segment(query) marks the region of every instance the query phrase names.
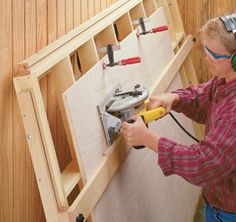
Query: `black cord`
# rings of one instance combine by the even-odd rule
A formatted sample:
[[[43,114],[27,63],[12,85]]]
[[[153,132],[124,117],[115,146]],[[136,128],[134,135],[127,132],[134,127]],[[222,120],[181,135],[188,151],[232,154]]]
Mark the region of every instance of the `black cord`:
[[[194,140],[197,142],[199,142],[199,140],[187,131],[179,122],[171,112],[169,112],[170,115],[180,128],[189,136]]]

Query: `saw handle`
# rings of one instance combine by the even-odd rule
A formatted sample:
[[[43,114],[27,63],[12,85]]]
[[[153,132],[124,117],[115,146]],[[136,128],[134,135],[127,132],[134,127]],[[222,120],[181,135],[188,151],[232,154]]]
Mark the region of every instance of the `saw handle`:
[[[136,149],[142,149],[146,147],[142,145],[141,145],[139,146],[132,146]],[[127,122],[131,124],[135,122],[135,120],[131,119],[127,120]],[[147,124],[146,123],[146,125],[147,125]]]

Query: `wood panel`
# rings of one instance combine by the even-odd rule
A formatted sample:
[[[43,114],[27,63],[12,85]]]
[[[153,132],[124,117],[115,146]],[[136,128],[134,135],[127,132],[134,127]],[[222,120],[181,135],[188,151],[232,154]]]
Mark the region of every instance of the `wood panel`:
[[[48,2],[47,10],[48,24],[48,28],[47,32],[48,38],[48,44],[56,40],[57,36],[57,11],[55,10],[57,6],[57,1],[55,0],[51,0],[49,1]],[[72,14],[73,16],[73,13]]]
[[[1,31],[0,40],[0,53],[1,57],[0,64],[1,67],[0,72],[0,131],[1,135],[0,140],[1,144],[0,149],[0,188],[1,192],[0,205],[0,221],[13,221],[14,216],[13,209],[14,202],[13,197],[13,187],[14,177],[13,172],[14,168],[13,161],[14,150],[13,149],[13,116],[12,103],[13,105],[12,96],[13,92],[12,81],[12,55],[13,51],[12,40],[13,35],[12,30],[12,19],[11,15],[13,14],[11,1],[0,1],[0,33]]]
[[[66,0],[57,0],[57,9],[56,7],[57,15],[57,37],[59,37],[65,34],[66,26],[66,21],[65,17],[66,15],[66,11],[65,6],[66,8],[65,1]],[[78,11],[77,10],[76,7],[74,5],[74,10]],[[77,22],[74,23],[77,24]]]
[[[14,191],[16,191],[14,198],[14,205],[16,206],[14,209],[14,221],[21,221],[25,216],[25,211],[22,211],[22,200],[25,200],[25,194],[26,186],[29,185],[27,178],[17,176],[22,172],[25,172],[32,179],[32,169],[31,172],[26,168],[26,164],[22,161],[29,163],[29,155],[27,155],[26,149],[22,149],[25,145],[25,140],[20,138],[22,137],[24,138],[23,128],[21,124],[20,115],[18,109],[14,109],[13,116],[14,124],[16,124],[13,129],[20,133],[14,134],[13,141],[13,147],[15,151],[14,154],[14,163],[17,168],[14,168]],[[18,1],[13,1],[13,29],[15,34],[13,36],[13,47],[15,50],[13,56],[13,64],[14,70],[16,70],[18,61],[22,60],[25,55],[25,50],[24,34],[25,30],[24,21],[24,0]],[[14,106],[18,104],[15,96],[13,100],[14,102]],[[32,218],[32,213],[28,216]],[[15,71],[12,75],[16,75]],[[33,191],[28,187],[31,192]],[[17,144],[16,141],[20,141]]]
[[[66,33],[67,33],[73,29],[74,25],[74,14],[73,9],[74,5],[73,0],[66,0]]]
[[[74,26],[76,27],[81,24],[80,11],[80,6],[81,8],[80,4],[80,0],[74,0],[74,7],[73,5],[74,13]]]
[[[39,0],[35,1],[27,0],[0,1],[0,52],[1,56],[0,83],[0,127],[1,137],[0,158],[0,185],[3,195],[1,196],[0,207],[1,214],[0,221],[24,221],[28,222],[35,221],[45,221],[34,173],[33,172],[31,161],[26,144],[14,91],[12,87],[13,68],[25,58],[38,51],[55,39],[65,34],[70,28],[74,28],[81,23],[86,21],[89,17],[87,7],[84,11],[82,7],[82,2],[88,2],[83,0],[74,0],[72,13],[73,17],[73,26],[67,25],[72,23],[67,23],[66,16],[66,0]],[[193,33],[197,39],[197,43],[192,54],[196,70],[202,70],[197,74],[201,82],[209,78],[209,74],[207,72],[198,37],[198,31],[203,24],[211,17],[222,15],[235,11],[236,6],[236,2],[231,0],[191,0],[178,0],[185,30],[189,34]],[[96,0],[92,1],[94,5],[94,15],[119,0]],[[61,136],[65,132],[58,132],[54,130],[55,138],[60,146],[67,145],[66,138]],[[46,104],[47,105],[48,96],[51,92],[51,85],[45,80],[43,88]],[[61,131],[59,120],[58,111],[55,111],[58,119],[51,122],[60,131]],[[62,160],[64,153],[63,151],[58,154]],[[51,113],[49,118],[52,118],[54,112],[50,111]]]

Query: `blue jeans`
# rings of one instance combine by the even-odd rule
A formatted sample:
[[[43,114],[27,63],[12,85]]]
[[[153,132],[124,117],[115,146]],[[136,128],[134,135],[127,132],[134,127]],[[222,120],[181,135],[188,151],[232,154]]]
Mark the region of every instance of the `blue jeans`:
[[[216,208],[212,206],[205,202],[204,214],[205,218],[205,222],[236,222],[236,213],[229,213],[222,210]]]

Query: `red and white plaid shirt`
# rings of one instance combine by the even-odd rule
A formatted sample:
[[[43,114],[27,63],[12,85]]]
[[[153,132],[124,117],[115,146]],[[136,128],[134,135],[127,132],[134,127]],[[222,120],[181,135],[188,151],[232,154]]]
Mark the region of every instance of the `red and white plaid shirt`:
[[[176,90],[180,97],[179,103],[172,107],[173,110],[184,113],[187,116],[195,121],[206,125],[205,137],[199,143],[188,146],[182,145],[163,137],[160,138],[158,146],[158,162],[165,176],[176,174],[182,177],[191,183],[202,187],[204,197],[209,203],[215,207],[228,212],[236,213],[236,80],[226,83],[224,79],[216,77],[206,83],[184,89],[180,89]]]

